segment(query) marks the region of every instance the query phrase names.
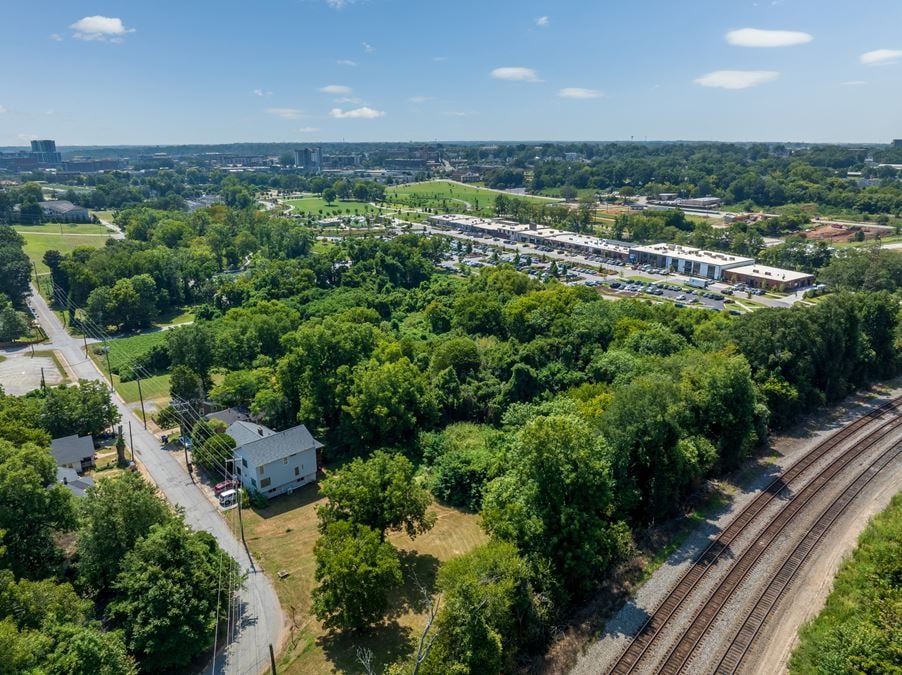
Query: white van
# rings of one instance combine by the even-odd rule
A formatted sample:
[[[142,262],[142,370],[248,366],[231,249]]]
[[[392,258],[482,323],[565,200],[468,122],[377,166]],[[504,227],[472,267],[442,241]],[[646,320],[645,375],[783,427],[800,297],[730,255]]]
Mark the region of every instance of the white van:
[[[237,507],[238,493],[235,489],[231,489],[222,492],[218,497],[220,506],[223,510],[227,510],[236,506]]]

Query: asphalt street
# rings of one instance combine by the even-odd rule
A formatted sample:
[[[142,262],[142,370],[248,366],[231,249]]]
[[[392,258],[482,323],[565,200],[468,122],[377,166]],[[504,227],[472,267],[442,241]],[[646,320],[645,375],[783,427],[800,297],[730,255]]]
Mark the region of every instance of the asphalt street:
[[[231,642],[220,635],[220,644],[226,643],[226,648],[219,651],[214,665],[206,671],[226,675],[258,674],[269,667],[269,644],[278,652],[281,642],[284,624],[282,611],[274,587],[259,567],[255,565],[217,507],[213,505],[170,452],[161,448],[160,440],[144,428],[141,421],[114,391],[113,400],[122,415],[121,423],[127,432],[130,424],[136,461],[140,463],[170,503],[183,509],[187,523],[195,529],[208,531],[216,538],[222,548],[236,559],[247,575],[245,587],[239,592],[237,627]],[[42,350],[54,349],[61,354],[71,374],[80,379],[107,381],[84,351],[82,340],[71,336],[33,285],[29,303],[50,341],[41,345]],[[230,514],[230,521],[236,514],[233,510]]]

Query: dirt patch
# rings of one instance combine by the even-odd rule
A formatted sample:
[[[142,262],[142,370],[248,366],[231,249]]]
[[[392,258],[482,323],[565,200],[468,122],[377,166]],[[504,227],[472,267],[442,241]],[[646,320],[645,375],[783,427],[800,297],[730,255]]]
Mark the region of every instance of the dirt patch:
[[[805,231],[804,236],[809,239],[820,241],[835,242],[848,242],[856,240],[856,237],[863,236],[863,240],[872,240],[880,236],[885,236],[886,231],[879,228],[872,228],[865,226],[849,226],[837,224],[825,224]]]

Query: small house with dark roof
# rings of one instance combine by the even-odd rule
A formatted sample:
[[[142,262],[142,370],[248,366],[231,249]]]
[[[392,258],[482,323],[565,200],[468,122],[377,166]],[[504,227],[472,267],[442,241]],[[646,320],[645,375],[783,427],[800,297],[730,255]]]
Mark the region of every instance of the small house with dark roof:
[[[92,436],[83,436],[74,435],[51,440],[51,452],[56,462],[57,466],[72,469],[79,473],[83,472],[95,466],[94,455],[95,454]]]
[[[57,481],[66,487],[74,496],[79,497],[84,496],[85,492],[95,483],[92,478],[85,476],[81,476],[73,469],[58,466],[56,475]]]
[[[229,426],[225,433],[235,440],[234,458],[236,476],[245,488],[272,497],[292,492],[295,488],[316,481],[318,466],[317,454],[323,445],[314,438],[304,424],[280,432],[276,432],[262,425],[244,421],[236,421]]]

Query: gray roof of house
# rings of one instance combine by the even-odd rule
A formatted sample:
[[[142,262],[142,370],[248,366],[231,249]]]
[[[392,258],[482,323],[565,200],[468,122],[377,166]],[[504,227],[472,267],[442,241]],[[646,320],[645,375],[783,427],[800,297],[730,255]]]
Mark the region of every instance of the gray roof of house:
[[[209,413],[204,416],[206,420],[211,420],[215,419],[223,422],[227,425],[230,425],[237,421],[250,421],[251,417],[248,411],[239,408],[231,407],[218,411]]]
[[[41,203],[42,210],[51,211],[55,213],[64,213],[78,209],[82,209],[85,207],[78,206],[67,200],[48,200]]]
[[[83,496],[89,487],[94,486],[93,478],[80,476],[74,469],[63,467],[58,467],[56,474],[57,482],[61,483],[77,497]]]
[[[74,435],[51,440],[51,452],[57,464],[62,465],[76,462],[80,462],[83,458],[93,457],[94,453],[93,441],[91,436],[83,436]]]
[[[254,461],[258,466],[282,459],[302,451],[324,447],[321,443],[315,440],[305,425],[299,425],[284,431],[257,438],[247,443],[239,443],[238,448],[244,456]]]
[[[231,423],[225,433],[234,439],[237,447],[256,441],[262,438],[274,435],[277,433],[265,426],[245,421],[239,420]]]

